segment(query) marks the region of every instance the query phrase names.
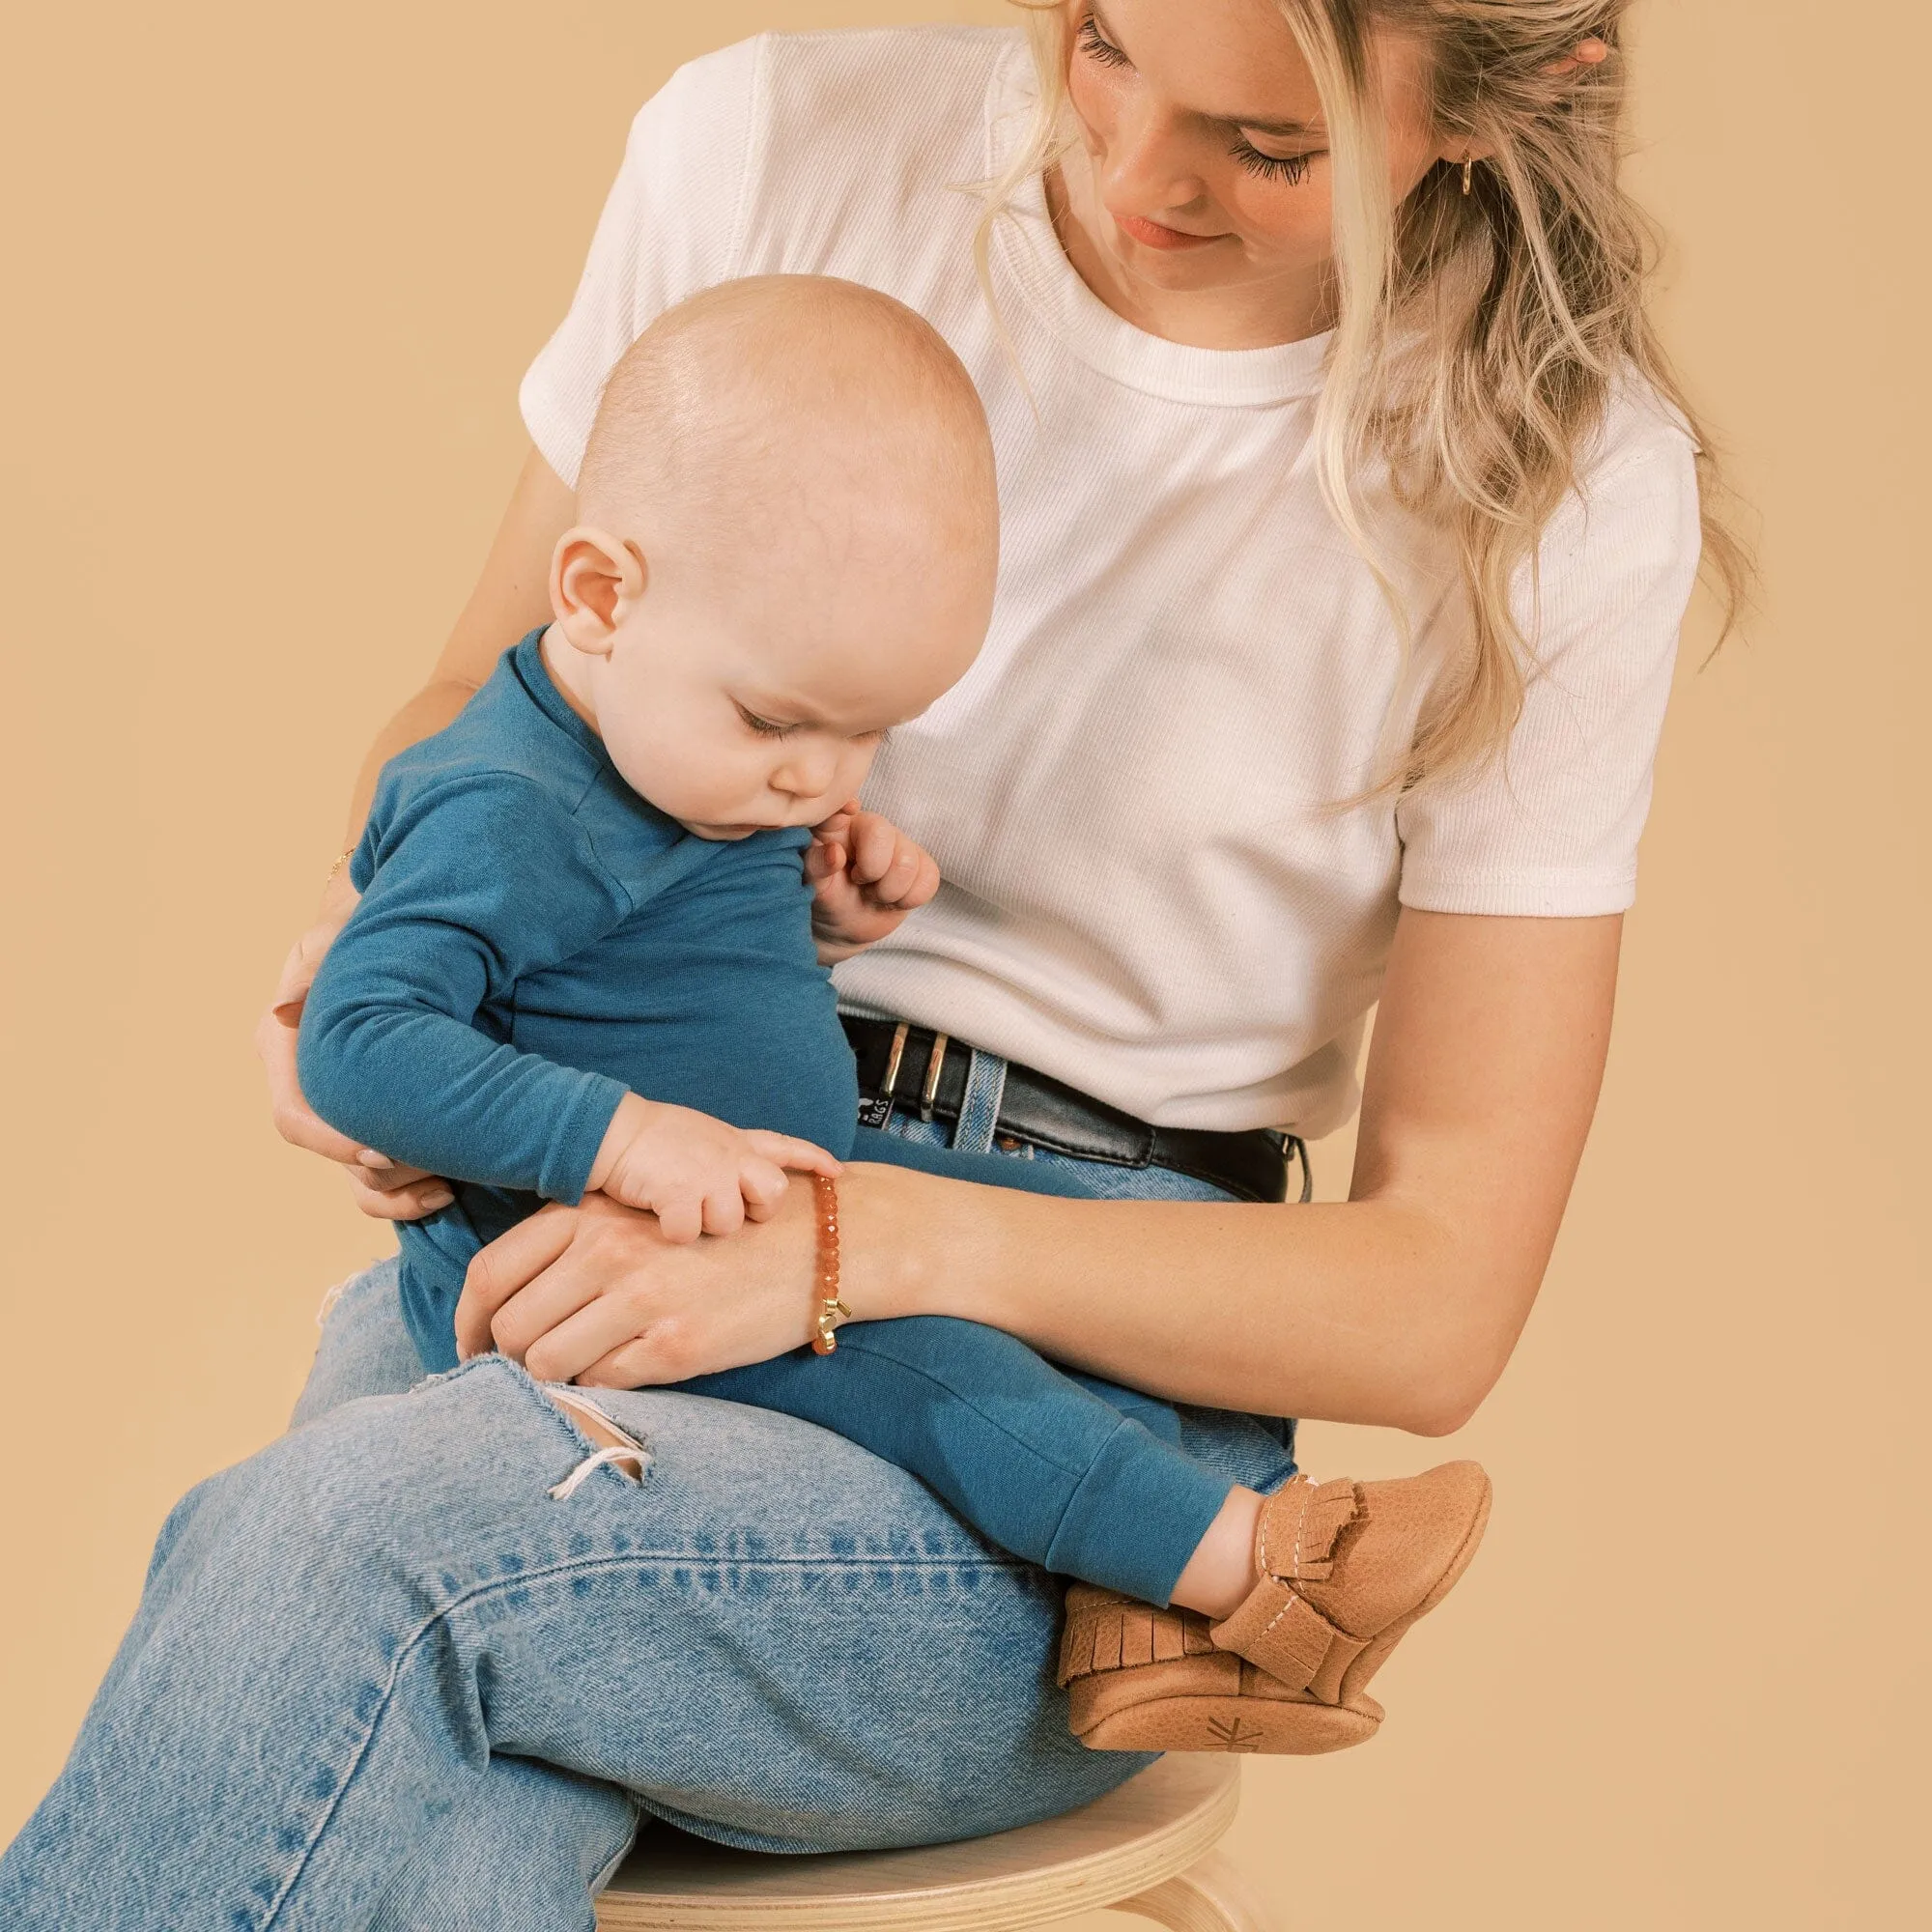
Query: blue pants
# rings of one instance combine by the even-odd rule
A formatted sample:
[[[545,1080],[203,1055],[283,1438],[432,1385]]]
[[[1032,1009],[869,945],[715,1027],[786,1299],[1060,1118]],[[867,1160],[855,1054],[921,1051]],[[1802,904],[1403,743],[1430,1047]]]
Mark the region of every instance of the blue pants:
[[[802,1350],[769,1362],[691,1380],[679,1386],[696,1393],[780,1411],[836,1432],[920,1478],[991,1543],[1042,1568],[1164,1605],[1181,1570],[1230,1492],[1231,1480],[1181,1449],[1179,1416],[1164,1404],[1104,1382],[1065,1374],[1012,1336],[977,1322],[923,1317],[849,1325],[830,1357]]]
[[[1231,1479],[1182,1450],[1177,1411],[1155,1399],[1095,1378],[1064,1372],[1006,1332],[961,1319],[923,1317],[849,1325],[827,1358],[802,1349],[775,1360],[680,1383],[686,1391],[781,1412],[836,1432],[920,1478],[993,1544],[1042,1568],[1165,1605],[1177,1578],[1230,1492]],[[1113,1171],[1090,1162],[942,1150],[902,1118],[897,1135],[861,1130],[853,1158],[912,1166],[1000,1186],[1090,1199]],[[1157,1170],[1134,1175],[1137,1194],[1224,1199],[1207,1184]]]

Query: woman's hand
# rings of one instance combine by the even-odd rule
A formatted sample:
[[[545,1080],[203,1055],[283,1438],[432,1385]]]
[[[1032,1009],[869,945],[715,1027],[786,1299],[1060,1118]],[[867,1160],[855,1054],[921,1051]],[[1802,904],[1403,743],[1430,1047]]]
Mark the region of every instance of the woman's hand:
[[[667,1383],[770,1359],[810,1340],[814,1311],[815,1223],[810,1188],[790,1188],[768,1221],[750,1223],[727,1239],[709,1237],[684,1245],[667,1240],[653,1216],[591,1194],[578,1208],[551,1204],[484,1248],[470,1264],[454,1320],[458,1350],[464,1360],[496,1350],[521,1362],[540,1380],[625,1388]]]
[[[373,1217],[391,1220],[414,1220],[447,1206],[453,1197],[445,1181],[418,1170],[391,1163],[380,1151],[363,1148],[327,1125],[304,1102],[297,1075],[297,1041],[302,1007],[322,959],[354,909],[358,897],[343,867],[328,881],[316,923],[298,940],[286,957],[270,1004],[258,1023],[254,1039],[269,1081],[272,1118],[278,1133],[288,1142],[343,1165],[360,1209]]]

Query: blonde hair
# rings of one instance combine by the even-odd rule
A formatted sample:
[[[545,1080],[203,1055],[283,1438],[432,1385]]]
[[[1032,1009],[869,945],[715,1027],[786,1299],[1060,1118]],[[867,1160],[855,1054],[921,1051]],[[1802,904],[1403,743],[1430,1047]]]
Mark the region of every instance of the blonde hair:
[[[1315,429],[1316,464],[1330,509],[1380,580],[1407,652],[1407,618],[1369,531],[1358,479],[1384,464],[1399,499],[1454,538],[1469,616],[1459,660],[1436,668],[1411,739],[1394,752],[1374,796],[1469,770],[1500,753],[1519,716],[1537,652],[1514,610],[1512,589],[1526,573],[1532,584],[1542,532],[1578,482],[1577,462],[1616,384],[1635,377],[1683,416],[1698,445],[1706,570],[1723,597],[1726,630],[1749,592],[1751,562],[1715,509],[1725,500],[1707,440],[1658,341],[1643,301],[1656,252],[1649,222],[1618,185],[1626,104],[1618,30],[1630,0],[1274,0],[1308,62],[1324,108],[1332,165],[1337,322]],[[1481,151],[1465,196],[1461,163],[1438,162],[1400,208],[1391,207],[1374,61],[1375,35],[1411,35],[1424,50],[1434,133]],[[992,226],[1020,186],[1063,153],[1067,73],[1077,9],[1073,0],[1015,0],[1025,9],[1040,88],[1031,129],[989,191],[976,249],[984,282]],[[1596,67],[1573,63],[1577,45],[1594,37],[1612,51]]]

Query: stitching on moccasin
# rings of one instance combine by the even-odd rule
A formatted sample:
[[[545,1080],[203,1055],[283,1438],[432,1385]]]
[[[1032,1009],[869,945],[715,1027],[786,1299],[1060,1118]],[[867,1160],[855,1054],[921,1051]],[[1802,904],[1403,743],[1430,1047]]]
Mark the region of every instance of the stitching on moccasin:
[[[1299,1572],[1301,1542],[1307,1513],[1316,1490],[1312,1485],[1304,1498],[1301,1510],[1298,1516],[1292,1555],[1291,1578],[1298,1579]]]
[[[1258,1537],[1257,1559],[1264,1574],[1274,1575],[1267,1556],[1268,1526],[1272,1510],[1265,1506],[1261,1515]],[[1298,1471],[1290,1480],[1289,1488],[1306,1481],[1310,1485],[1312,1494],[1313,1479]],[[1269,1503],[1277,1499],[1278,1495],[1267,1499]],[[1305,1516],[1306,1502],[1302,1509]]]

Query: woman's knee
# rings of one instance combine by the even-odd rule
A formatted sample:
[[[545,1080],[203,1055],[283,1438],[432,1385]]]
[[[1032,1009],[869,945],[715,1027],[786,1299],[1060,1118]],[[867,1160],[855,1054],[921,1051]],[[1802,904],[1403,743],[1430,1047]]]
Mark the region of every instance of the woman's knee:
[[[329,1289],[318,1317],[321,1334],[314,1362],[291,1419],[291,1427],[301,1427],[345,1403],[368,1396],[404,1393],[421,1379],[424,1373],[402,1318],[397,1282],[398,1264],[392,1258]]]
[[[517,1366],[493,1356],[400,1393],[364,1396],[336,1405],[188,1493],[165,1526],[156,1561],[217,1545],[223,1565],[306,1576],[313,1584],[327,1574],[351,1590],[385,1575],[409,1576],[461,1548],[469,1531],[509,1525],[524,1510],[533,1511],[598,1445]]]

